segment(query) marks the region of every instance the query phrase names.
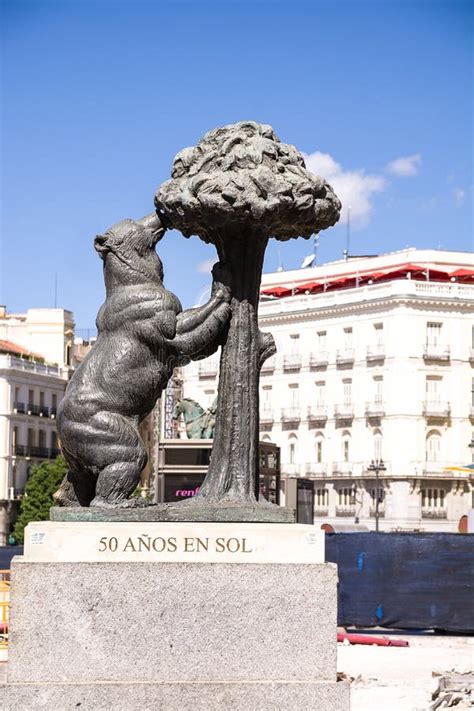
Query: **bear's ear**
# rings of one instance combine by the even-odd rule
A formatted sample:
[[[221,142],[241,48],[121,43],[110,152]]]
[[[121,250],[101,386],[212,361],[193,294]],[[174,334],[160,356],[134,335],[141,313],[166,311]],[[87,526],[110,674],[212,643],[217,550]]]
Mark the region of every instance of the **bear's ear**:
[[[94,240],[94,247],[99,254],[102,260],[109,249],[107,243],[107,235],[97,235]]]

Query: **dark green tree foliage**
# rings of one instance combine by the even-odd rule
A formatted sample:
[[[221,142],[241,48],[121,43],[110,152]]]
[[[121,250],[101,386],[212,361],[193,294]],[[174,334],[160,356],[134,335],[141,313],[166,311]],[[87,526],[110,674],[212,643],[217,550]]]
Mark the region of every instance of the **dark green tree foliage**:
[[[60,456],[55,461],[42,463],[34,466],[26,485],[20,508],[20,513],[14,528],[14,537],[20,545],[24,540],[24,528],[31,521],[49,520],[49,508],[54,505],[53,495],[60,485],[67,471],[65,460]]]

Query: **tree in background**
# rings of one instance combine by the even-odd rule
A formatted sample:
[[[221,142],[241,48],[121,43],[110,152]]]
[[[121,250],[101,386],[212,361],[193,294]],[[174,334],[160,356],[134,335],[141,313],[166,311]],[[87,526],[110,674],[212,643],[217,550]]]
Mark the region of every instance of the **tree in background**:
[[[42,463],[34,466],[26,485],[20,508],[20,513],[14,528],[14,536],[18,544],[24,544],[24,529],[30,521],[36,521],[49,520],[49,508],[54,505],[53,495],[61,483],[67,471],[67,466],[64,460],[60,455],[55,461]]]

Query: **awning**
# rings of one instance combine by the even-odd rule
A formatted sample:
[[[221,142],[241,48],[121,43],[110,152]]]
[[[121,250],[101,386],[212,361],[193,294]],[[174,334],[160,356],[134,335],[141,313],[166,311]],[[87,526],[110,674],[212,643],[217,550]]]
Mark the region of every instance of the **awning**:
[[[451,278],[452,277],[469,277],[474,278],[474,269],[462,268],[460,268],[450,273]]]
[[[279,286],[275,286],[270,288],[261,290],[261,294],[267,296],[282,297],[291,295],[293,292],[291,288]]]

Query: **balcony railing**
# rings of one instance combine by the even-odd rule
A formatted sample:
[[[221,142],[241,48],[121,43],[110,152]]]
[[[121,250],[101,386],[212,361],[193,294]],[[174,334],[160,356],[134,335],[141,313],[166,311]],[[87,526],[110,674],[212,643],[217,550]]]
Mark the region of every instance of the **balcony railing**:
[[[30,458],[47,459],[53,459],[57,457],[61,453],[60,449],[56,448],[51,448],[20,444],[16,444],[13,448],[13,451],[16,456],[21,456]]]
[[[423,402],[423,415],[426,417],[449,418],[450,414],[450,403],[443,401],[432,401],[428,400]]]
[[[13,407],[15,412],[19,414],[25,414],[26,410],[26,404],[23,402],[15,401]]]
[[[260,423],[265,424],[270,424],[274,422],[274,414],[272,409],[270,408],[266,408],[266,407],[261,410],[260,415]]]
[[[302,359],[300,354],[292,354],[284,357],[283,362],[283,371],[287,372],[290,371],[295,371],[300,369],[301,365]]]
[[[366,357],[367,361],[377,361],[385,359],[385,344],[376,344],[367,348],[367,353]]]
[[[268,374],[274,372],[275,368],[275,357],[273,356],[269,358],[263,363],[263,364],[261,368],[261,373],[264,374]]]
[[[449,361],[450,357],[450,347],[448,346],[435,343],[426,343],[424,347],[424,359],[428,360]]]
[[[301,413],[299,408],[295,407],[289,408],[283,408],[281,412],[281,420],[284,422],[300,422],[301,418]]]
[[[447,510],[440,508],[422,507],[422,518],[431,519],[447,519]]]
[[[308,407],[307,416],[308,421],[313,422],[322,422],[326,421],[328,416],[327,413],[327,407],[323,404],[312,406]]]
[[[17,370],[26,371],[38,374],[44,374],[58,377],[62,379],[67,379],[68,375],[68,368],[60,368],[60,367],[22,359],[15,356],[4,355],[0,355],[0,369],[7,368]]]
[[[385,413],[384,402],[381,400],[377,400],[366,403],[365,410],[366,417],[383,417]]]
[[[438,461],[425,461],[423,468],[423,475],[429,477],[443,477],[450,476],[452,473],[447,471],[447,467],[452,466],[452,462]]]
[[[53,419],[55,419],[57,414],[57,408],[55,407],[51,407],[50,410],[50,417]]]
[[[336,420],[349,420],[353,419],[354,415],[354,409],[352,403],[343,403],[335,406],[334,412],[334,416]]]
[[[28,402],[26,410],[28,415],[30,415],[39,416],[40,412],[40,407],[37,405]]]
[[[327,351],[319,351],[310,355],[310,359],[309,364],[311,369],[321,368],[327,366],[329,360]]]
[[[338,350],[336,354],[336,364],[339,365],[350,364],[354,362],[355,358],[355,351],[350,348]]]
[[[43,405],[40,405],[39,408],[39,416],[42,417],[49,417],[49,408]]]
[[[317,462],[310,462],[305,464],[305,471],[307,475],[319,476],[323,476],[327,475],[328,466],[327,463]]]
[[[318,517],[323,517],[328,516],[328,507],[321,507],[315,506],[314,509],[314,515]]]
[[[297,464],[285,463],[281,463],[281,472],[283,475],[290,476],[299,476],[300,472],[300,466]]]
[[[334,462],[332,465],[332,474],[342,476],[346,475],[350,475],[352,471],[352,466],[351,462],[342,461],[344,462]]]
[[[216,377],[218,368],[216,361],[207,361],[205,360],[199,364],[199,378],[211,378]]]
[[[380,504],[378,510],[378,514],[377,514],[379,518],[383,518],[385,515],[384,505]],[[369,516],[374,518],[376,514],[376,510],[375,505],[371,505],[369,509]]]
[[[337,505],[339,506],[336,506],[336,516],[345,517],[351,517],[355,516],[356,512],[356,507],[351,505],[347,505],[341,506]]]

